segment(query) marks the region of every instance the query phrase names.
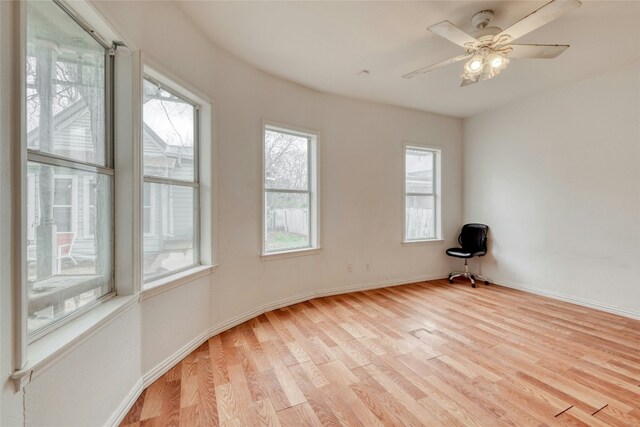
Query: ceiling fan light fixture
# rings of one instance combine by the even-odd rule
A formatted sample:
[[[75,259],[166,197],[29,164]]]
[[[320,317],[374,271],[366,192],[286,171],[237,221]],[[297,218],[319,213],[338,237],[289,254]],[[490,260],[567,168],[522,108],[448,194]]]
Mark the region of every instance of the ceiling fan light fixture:
[[[492,52],[487,58],[487,62],[483,70],[482,80],[487,80],[492,78],[496,76],[502,72],[509,64],[509,59],[505,56],[496,52]]]
[[[495,26],[489,26],[494,15],[492,10],[483,10],[473,16],[472,23],[477,30],[470,34],[448,21],[442,21],[428,27],[429,32],[448,40],[464,49],[464,54],[452,58],[401,76],[406,79],[461,61],[467,61],[464,66],[462,76],[462,87],[484,80],[490,79],[501,73],[509,64],[510,58],[555,58],[570,46],[566,45],[523,45],[511,44],[517,39],[558,18],[563,14],[580,6],[584,0],[552,0],[543,6],[529,14],[504,30]]]

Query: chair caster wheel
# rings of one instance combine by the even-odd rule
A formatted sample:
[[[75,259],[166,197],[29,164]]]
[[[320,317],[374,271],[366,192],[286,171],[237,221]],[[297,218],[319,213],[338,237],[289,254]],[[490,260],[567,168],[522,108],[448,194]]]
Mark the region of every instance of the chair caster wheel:
[[[472,283],[472,287],[475,288],[477,288],[477,285],[474,283]]]
[[[490,282],[488,281],[483,282],[486,284],[484,285],[490,285]]]
[[[452,284],[453,283],[452,279],[448,279],[449,284]]]

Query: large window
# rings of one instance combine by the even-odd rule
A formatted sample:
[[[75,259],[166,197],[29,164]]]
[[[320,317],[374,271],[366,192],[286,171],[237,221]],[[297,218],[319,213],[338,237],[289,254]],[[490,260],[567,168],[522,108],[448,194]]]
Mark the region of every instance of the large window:
[[[112,99],[111,80],[113,61],[108,48],[91,35],[54,2],[27,1],[26,91],[27,185],[27,250],[27,271],[28,331],[31,341],[71,316],[114,293],[112,224],[113,220],[113,175],[110,107]]]
[[[263,254],[318,248],[318,237],[317,159],[317,135],[267,125],[264,129],[264,175]]]
[[[405,146],[405,221],[404,238],[405,242],[435,240],[440,238],[439,198],[439,150],[416,146]]]
[[[143,119],[143,154],[144,176],[143,197],[144,277],[145,281],[162,277],[194,266],[199,264],[198,243],[199,230],[198,127],[198,106],[180,93],[157,82],[147,76],[144,80]]]

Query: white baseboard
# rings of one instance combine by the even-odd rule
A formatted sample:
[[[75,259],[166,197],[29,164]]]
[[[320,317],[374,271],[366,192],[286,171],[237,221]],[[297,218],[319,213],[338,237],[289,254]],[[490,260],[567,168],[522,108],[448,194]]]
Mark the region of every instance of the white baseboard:
[[[448,277],[448,273],[443,274],[438,274],[424,275],[402,280],[389,280],[372,282],[344,287],[335,288],[324,290],[312,291],[293,297],[286,298],[276,302],[268,303],[249,312],[234,317],[211,328],[210,337],[214,336],[231,328],[267,312],[316,298],[368,290],[414,283],[431,280],[443,279]]]
[[[144,389],[143,383],[142,379],[139,379],[123,401],[121,403],[117,409],[110,418],[104,426],[118,426],[122,421],[128,412],[132,407]]]
[[[640,320],[640,312],[625,309],[584,299],[552,291],[550,291],[534,287],[523,285],[519,283],[507,280],[495,281],[495,284],[547,297],[599,310],[626,317]]]
[[[203,343],[210,338],[209,330],[205,330],[200,334],[154,368],[142,376],[142,382],[145,389],[178,363]]]
[[[139,397],[144,389],[145,389],[203,343],[210,337],[209,330],[206,330],[177,351],[139,379],[127,397],[105,425],[108,426],[118,426],[122,421],[128,412]]]

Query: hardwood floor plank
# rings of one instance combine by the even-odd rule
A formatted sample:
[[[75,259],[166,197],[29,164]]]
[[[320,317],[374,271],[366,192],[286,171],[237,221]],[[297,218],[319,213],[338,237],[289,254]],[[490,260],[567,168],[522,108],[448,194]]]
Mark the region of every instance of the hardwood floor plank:
[[[200,415],[199,413],[200,409],[198,405],[194,405],[196,406],[181,407],[180,412],[179,425],[186,426],[194,426],[215,425],[219,424],[205,424],[201,422]]]
[[[215,392],[215,382],[213,376],[213,371],[211,365],[210,360],[203,358],[197,362],[197,373],[198,379],[197,383],[198,401],[197,405],[200,424],[206,426],[215,426],[219,425],[219,418],[217,408],[217,398]],[[181,425],[191,425],[188,423],[181,423]]]
[[[292,405],[277,377],[274,370],[270,369],[262,373],[265,384],[269,398],[276,411],[280,411],[291,407]]]
[[[234,395],[234,390],[230,384],[224,384],[215,387],[215,393],[217,397],[217,402],[218,418],[221,424],[232,420],[238,416],[239,412],[238,403]]]
[[[606,423],[609,425],[632,426],[640,426],[640,409],[629,412],[623,411],[612,405],[608,405],[596,413],[593,417]]]
[[[194,352],[185,358],[182,362],[181,377],[181,385],[182,389],[180,395],[180,407],[187,407],[197,405],[198,401],[198,377],[197,366],[198,360]]]
[[[289,402],[290,406],[295,406],[308,400],[303,393],[288,367],[282,363],[274,364],[274,369],[275,375],[285,394]]]
[[[565,422],[570,418],[571,420],[570,425],[582,425],[590,427],[610,427],[607,423],[576,407],[572,407],[557,417],[557,421],[561,423]]]
[[[319,368],[310,360],[299,364],[305,371],[315,387],[320,388],[329,385],[330,381],[325,376]],[[351,372],[350,375],[354,375]]]
[[[327,403],[326,400],[320,390],[315,387],[302,367],[298,365],[294,365],[289,368],[296,384],[302,392],[312,409],[323,426],[339,426],[340,423],[336,416]]]
[[[308,402],[304,403],[276,412],[282,426],[283,427],[318,427],[322,425]]]

